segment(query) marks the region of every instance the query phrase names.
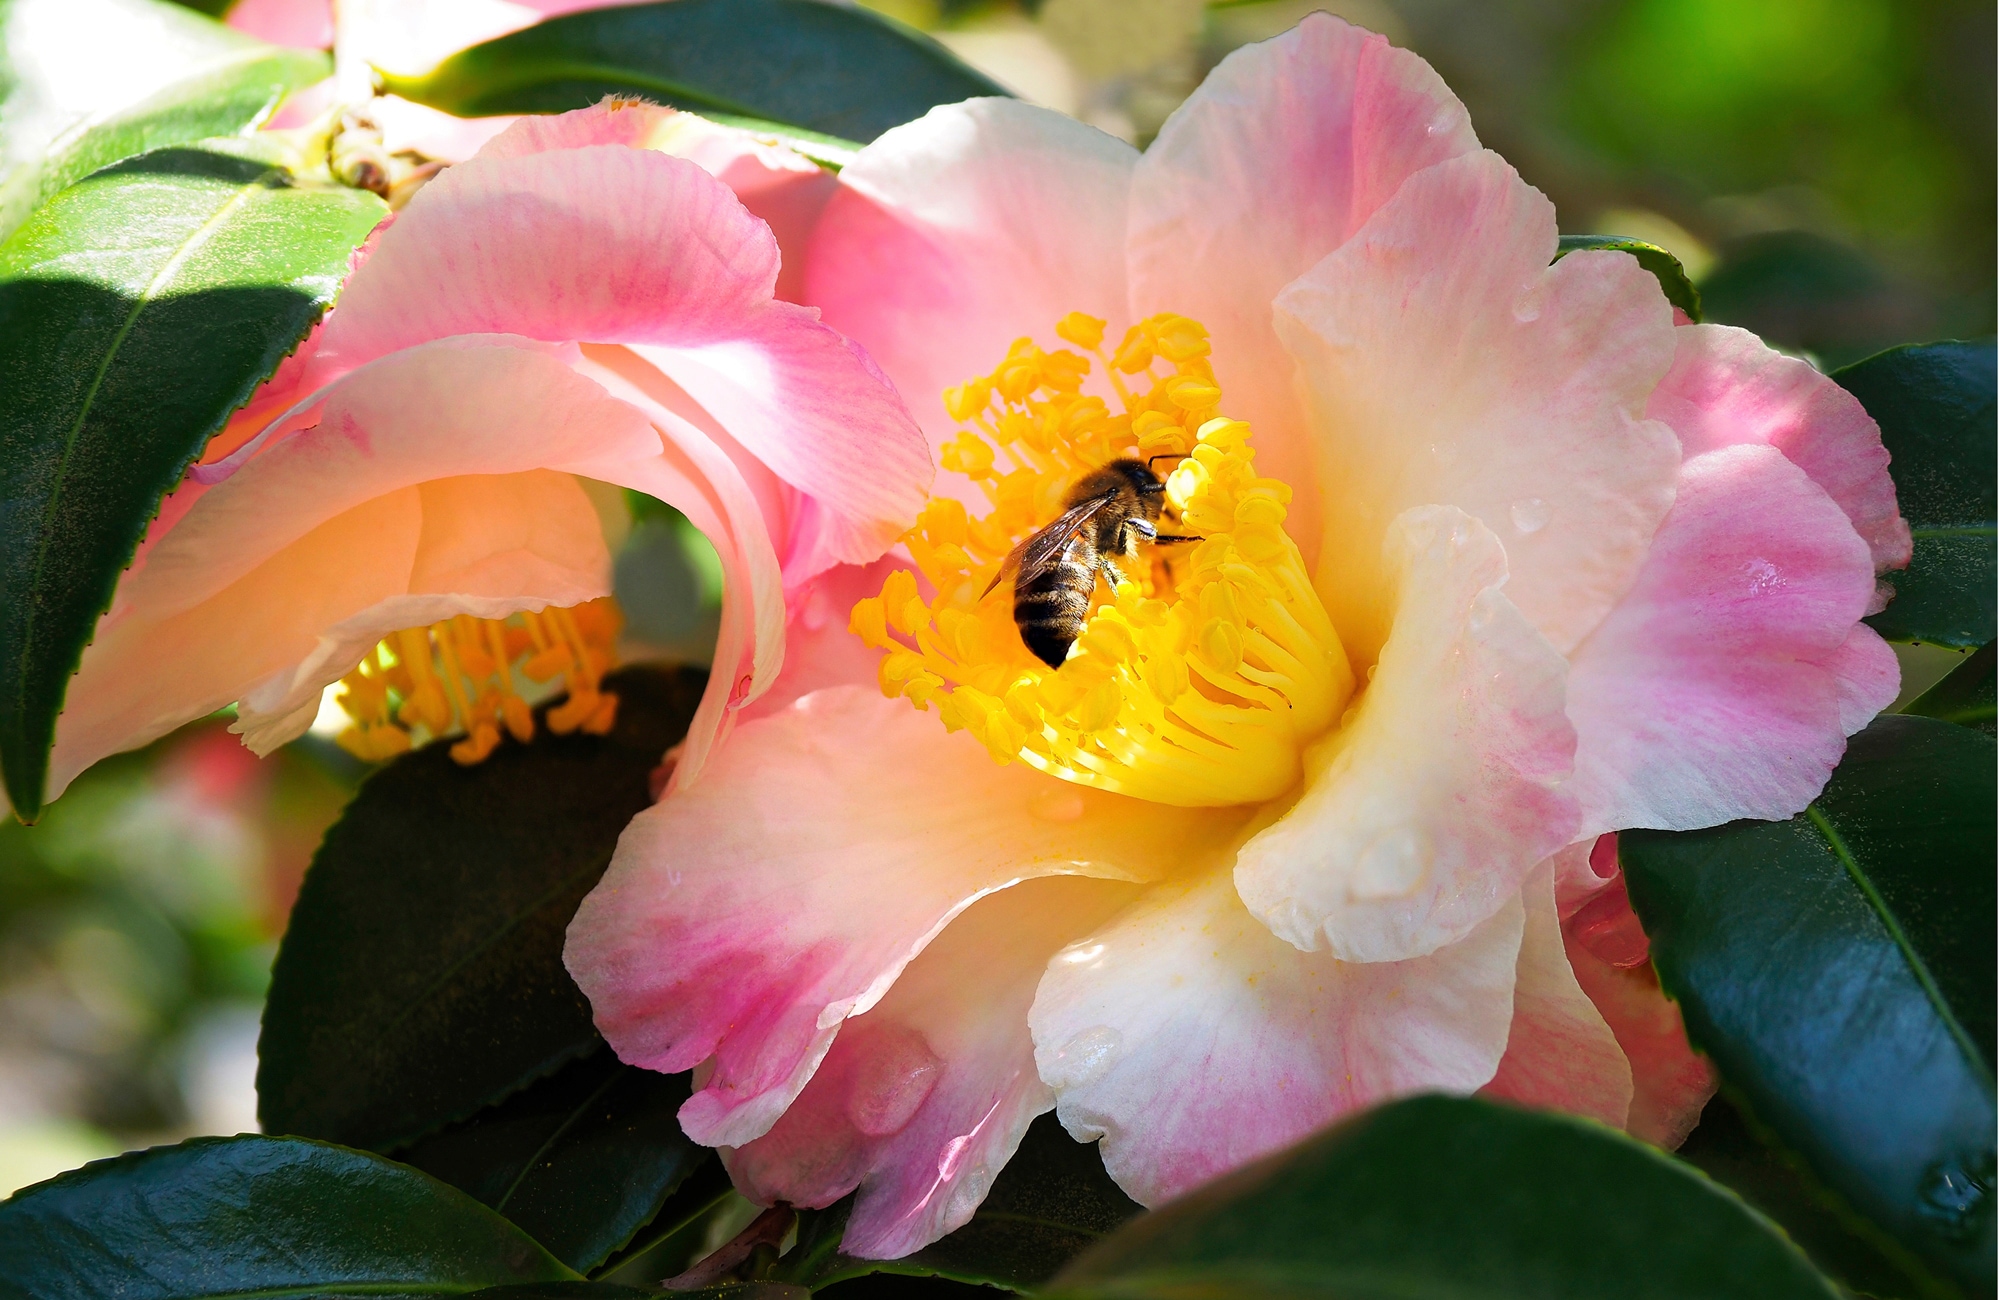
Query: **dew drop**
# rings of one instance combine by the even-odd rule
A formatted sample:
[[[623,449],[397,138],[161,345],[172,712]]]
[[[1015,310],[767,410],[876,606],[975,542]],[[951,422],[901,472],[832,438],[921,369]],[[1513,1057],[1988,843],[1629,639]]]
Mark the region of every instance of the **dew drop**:
[[[1426,135],[1435,136],[1451,131],[1456,124],[1459,116],[1459,109],[1454,102],[1442,106],[1434,113],[1426,125]]]
[[[1427,873],[1427,860],[1423,837],[1415,828],[1404,826],[1385,831],[1368,844],[1357,856],[1349,893],[1358,901],[1374,901],[1408,896],[1421,884]]]
[[[1061,824],[1071,823],[1081,819],[1085,811],[1084,799],[1080,792],[1066,785],[1037,794],[1029,803],[1029,813],[1038,819]]]
[[[1785,578],[1777,566],[1770,561],[1760,557],[1746,561],[1741,569],[1746,582],[1746,595],[1762,595],[1781,589],[1787,585]]]
[[[1116,1061],[1122,1042],[1122,1034],[1113,1027],[1100,1025],[1085,1029],[1067,1041],[1046,1064],[1043,1070],[1045,1081],[1059,1091],[1089,1086],[1104,1076]]]
[[[847,1103],[848,1116],[861,1133],[876,1138],[897,1133],[909,1123],[936,1083],[943,1064],[920,1033],[905,1028],[881,1032],[868,1045],[868,1052],[852,1074]]]
[[[1510,519],[1516,531],[1522,535],[1531,535],[1545,528],[1552,518],[1552,509],[1546,501],[1536,496],[1515,501],[1509,508]]]
[[[1972,1238],[1981,1232],[1983,1219],[1992,1213],[1990,1201],[1994,1179],[1993,1156],[1987,1153],[1967,1160],[1964,1156],[1939,1162],[1927,1170],[1918,1190],[1920,1212],[1944,1235],[1959,1240]]]

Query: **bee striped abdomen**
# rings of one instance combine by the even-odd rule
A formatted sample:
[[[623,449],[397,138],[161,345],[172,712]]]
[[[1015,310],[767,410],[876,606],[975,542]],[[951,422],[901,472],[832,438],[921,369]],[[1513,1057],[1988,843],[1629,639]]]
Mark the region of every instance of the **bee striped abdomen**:
[[[1014,619],[1027,648],[1050,667],[1060,667],[1084,626],[1097,576],[1096,550],[1087,536],[1072,539],[1052,566],[1015,587]]]

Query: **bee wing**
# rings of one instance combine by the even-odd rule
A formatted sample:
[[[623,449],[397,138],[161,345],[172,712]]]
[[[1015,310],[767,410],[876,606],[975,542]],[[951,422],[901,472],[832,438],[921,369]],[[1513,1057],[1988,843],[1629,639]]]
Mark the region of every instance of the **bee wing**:
[[[1018,574],[1017,582],[1031,581],[1052,567],[1066,544],[1100,511],[1116,501],[1117,491],[1109,491],[1073,505],[1054,521],[1025,539],[1011,551],[982,595],[981,600],[1010,575]]]

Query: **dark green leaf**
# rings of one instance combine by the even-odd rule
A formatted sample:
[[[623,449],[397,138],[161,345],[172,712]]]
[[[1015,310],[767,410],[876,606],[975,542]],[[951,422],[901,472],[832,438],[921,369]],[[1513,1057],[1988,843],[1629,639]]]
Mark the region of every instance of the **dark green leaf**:
[[[1752,1300],[1832,1300],[1837,1293],[1780,1234],[1728,1192],[1662,1153],[1589,1121],[1457,1098],[1418,1097],[1367,1111],[1318,1136],[1206,1186],[1127,1226],[1070,1265],[1045,1294],[1077,1300],[1244,1296],[1338,1300],[1450,1300],[1490,1297]]]
[[[1667,300],[1697,323],[1703,319],[1700,293],[1677,258],[1665,249],[1644,241],[1628,237],[1596,235],[1564,235],[1559,238],[1557,261],[1568,253],[1580,250],[1609,250],[1629,253],[1648,271],[1656,277]]]
[[[666,1075],[621,1064],[606,1047],[490,1108],[430,1136],[398,1154],[399,1159],[461,1189],[507,1216],[571,1267],[587,1273],[626,1244],[698,1167],[714,1159],[713,1153],[685,1137],[676,1114],[690,1092],[687,1075]]]
[[[1935,1269],[1988,1293],[1994,1282],[1994,916],[1995,909],[1994,742],[1970,730],[1928,718],[1888,716],[1855,737],[1821,800],[1789,823],[1742,822],[1690,833],[1625,832],[1619,845],[1632,900],[1652,942],[1652,959],[1667,990],[1680,1002],[1690,1037],[1709,1054],[1761,1121],[1830,1188]]]
[[[615,1286],[610,1282],[529,1282],[520,1286],[492,1286],[466,1296],[466,1300],[660,1300],[660,1291],[642,1286]]]
[[[10,1300],[73,1300],[80,1297],[117,1297],[121,1300],[188,1300],[224,1296],[295,1297],[353,1294],[387,1298],[461,1292],[508,1283],[555,1282],[576,1276],[508,1222],[462,1194],[416,1171],[365,1153],[307,1140],[244,1136],[201,1139],[97,1162],[24,1190],[0,1205],[0,1296]]]
[[[647,775],[684,733],[703,686],[701,674],[628,667],[606,680],[620,700],[616,727],[608,736],[553,736],[543,727],[528,746],[507,741],[481,765],[461,767],[438,745],[404,756],[369,778],[339,823],[329,831],[305,879],[275,963],[259,1047],[260,1116],[267,1131],[299,1133],[379,1149],[391,1148],[473,1113],[599,1046],[588,1006],[560,963],[565,926],[606,866],[624,825],[651,802]]]
[[[1906,714],[1933,717],[1982,730],[1989,736],[1995,735],[1996,699],[1994,642],[1989,642],[1901,711]]]
[[[781,1282],[729,1282],[696,1290],[664,1292],[655,1286],[617,1286],[611,1282],[541,1282],[532,1286],[498,1286],[468,1295],[465,1300],[643,1300],[662,1300],[662,1296],[676,1296],[676,1300],[806,1300],[813,1294],[803,1286],[787,1286]]]
[[[1886,1300],[1943,1300],[1960,1292],[1938,1281],[1921,1262],[1841,1200],[1765,1129],[1725,1090],[1705,1106],[1698,1126],[1676,1154],[1736,1193],[1779,1225],[1821,1270],[1856,1292]]]
[[[909,1257],[888,1261],[862,1260],[836,1253],[846,1214],[846,1203],[816,1215],[803,1215],[797,1244],[785,1263],[785,1276],[817,1286],[868,1273],[883,1272],[936,1276],[1024,1291],[1047,1282],[1069,1260],[1142,1210],[1107,1176],[1095,1143],[1079,1143],[1068,1136],[1052,1113],[1034,1122],[973,1218],[961,1228]]]
[[[1891,349],[1833,373],[1832,378],[1853,393],[1881,427],[1902,514],[1911,526],[1915,549],[1908,569],[1888,575],[1897,592],[1886,610],[1866,620],[1887,639],[1961,647],[1976,646],[1995,639],[1996,535],[1996,355],[1993,343],[1949,342]]]
[[[69,678],[159,502],[214,432],[308,331],[338,291],[353,249],[388,210],[370,193],[294,184],[268,140],[218,140],[129,158],[61,192],[0,246],[0,373],[7,376],[7,400],[0,404],[0,672],[0,765],[15,812],[31,819],[41,807],[48,751]]]
[[[331,61],[316,52],[253,46],[226,62],[179,81],[136,104],[108,116],[80,121],[52,142],[40,167],[18,169],[0,192],[0,237],[11,231],[36,208],[69,185],[110,164],[151,150],[251,132],[269,118],[288,93],[331,75]]]
[[[455,54],[421,77],[383,77],[389,92],[462,116],[564,111],[587,106],[610,94],[638,95],[697,112],[752,118],[848,140],[866,141],[941,104],[1007,92],[924,35],[866,9],[807,0],[674,0],[664,3],[594,10],[558,17]]]

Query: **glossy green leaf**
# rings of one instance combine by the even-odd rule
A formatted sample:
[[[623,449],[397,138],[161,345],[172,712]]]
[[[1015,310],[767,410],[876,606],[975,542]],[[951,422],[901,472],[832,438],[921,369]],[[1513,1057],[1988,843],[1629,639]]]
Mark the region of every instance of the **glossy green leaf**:
[[[587,1273],[629,1242],[694,1171],[716,1157],[682,1133],[676,1112],[690,1094],[687,1075],[667,1075],[622,1064],[606,1047],[486,1110],[440,1131],[397,1153],[397,1158],[473,1195],[523,1228],[569,1266]]]
[[[1990,736],[1995,734],[1996,702],[1995,666],[1995,643],[1988,642],[1902,710],[1905,714],[1932,717],[1981,730]]]
[[[1361,1114],[1290,1149],[1225,1177],[1131,1223],[1070,1265],[1043,1295],[1071,1300],[1181,1300],[1186,1297],[1257,1296],[1283,1300],[1458,1300],[1464,1296],[1650,1300],[1832,1300],[1836,1293],[1795,1247],[1733,1195],[1659,1151],[1589,1121],[1466,1099],[1429,1096],[1400,1101]]]
[[[1831,374],[1854,395],[1880,425],[1901,510],[1913,533],[1913,557],[1907,569],[1887,575],[1897,593],[1886,609],[1866,620],[1887,639],[1973,647],[1995,639],[1996,540],[1996,355],[1994,343],[1947,342],[1891,349]]]
[[[275,48],[164,0],[9,0],[0,6],[0,237],[13,229],[51,194],[90,171],[147,149],[242,132],[267,116],[283,92],[329,75],[328,61],[317,53]]]
[[[295,184],[269,141],[230,139],[146,153],[109,167],[58,194],[0,246],[0,374],[7,376],[7,400],[0,404],[0,670],[0,764],[13,808],[26,819],[39,812],[56,718],[79,657],[160,500],[212,435],[307,332],[335,296],[354,250],[388,209],[371,193]]]
[[[1619,846],[1632,901],[1652,941],[1652,958],[1665,988],[1680,1002],[1690,1037],[1711,1056],[1760,1121],[1835,1192],[1935,1270],[1981,1292],[1994,1287],[1994,1081],[1995,745],[1975,731],[1928,718],[1889,715],[1855,737],[1826,791],[1804,815],[1783,823],[1743,822],[1691,833],[1625,832]]]
[[[7,1300],[76,1300],[81,1297],[117,1297],[121,1300],[198,1300],[220,1296],[311,1297],[337,1294],[397,1297],[459,1293],[501,1284],[564,1281],[577,1277],[511,1224],[461,1193],[407,1167],[367,1154],[313,1141],[244,1136],[200,1139],[97,1162],[22,1191],[0,1205],[0,1298]]]
[[[781,1267],[783,1277],[820,1287],[846,1278],[881,1272],[934,1276],[1025,1291],[1047,1282],[1072,1258],[1142,1210],[1106,1174],[1096,1144],[1073,1141],[1052,1113],[1036,1119],[971,1220],[948,1236],[901,1260],[861,1260],[837,1252],[848,1203],[803,1217],[797,1242]]]
[[[126,158],[167,146],[191,144],[213,137],[250,134],[271,116],[289,93],[331,75],[331,62],[320,53],[267,47],[245,51],[241,58],[178,82],[115,115],[81,121],[53,142],[42,165],[9,178],[8,188],[0,191],[0,237],[12,230],[36,208],[63,189],[95,171]]]
[[[1599,235],[1564,235],[1559,238],[1557,260],[1577,250],[1607,250],[1629,253],[1657,279],[1667,300],[1697,323],[1703,319],[1700,293],[1677,258],[1664,248],[1635,238]]]
[[[864,8],[801,0],[673,0],[663,3],[593,10],[558,17],[454,54],[422,77],[383,77],[389,92],[462,116],[563,111],[587,106],[610,94],[637,95],[698,112],[755,119],[863,143],[942,104],[1007,92],[922,34]]]
[[[1937,1279],[1922,1263],[1828,1188],[1735,1100],[1728,1088],[1707,1103],[1696,1129],[1675,1153],[1733,1191],[1783,1229],[1819,1269],[1853,1291],[1882,1300],[1950,1300],[1961,1292]]]
[[[649,804],[648,773],[684,734],[702,689],[702,674],[628,667],[606,679],[620,700],[615,728],[606,736],[553,736],[543,727],[527,746],[506,740],[483,764],[460,767],[440,745],[407,754],[371,776],[325,839],[304,881],[275,963],[259,1047],[259,1114],[266,1131],[304,1134],[376,1149],[390,1149],[469,1115],[599,1047],[588,1005],[560,963],[564,929],[601,874],[626,823]]]

